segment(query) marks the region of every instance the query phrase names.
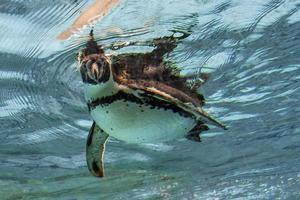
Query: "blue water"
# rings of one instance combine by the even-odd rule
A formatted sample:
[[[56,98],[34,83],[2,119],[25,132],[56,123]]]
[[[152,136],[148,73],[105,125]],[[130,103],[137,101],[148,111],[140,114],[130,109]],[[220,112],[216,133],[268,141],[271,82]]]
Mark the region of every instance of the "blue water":
[[[296,0],[193,0],[185,1],[179,0],[149,1],[125,0],[102,20],[93,24],[98,42],[105,45],[120,40],[146,40],[171,34],[170,29],[187,29],[193,24],[192,35],[184,40],[168,58],[177,62],[183,69],[182,73],[199,72],[211,72],[211,78],[200,90],[205,96],[208,102],[205,108],[230,127],[227,131],[212,127],[208,132],[203,133],[201,143],[192,142],[185,139],[155,144],[130,145],[113,139],[109,140],[105,157],[106,169],[106,177],[102,179],[93,178],[88,172],[85,161],[85,142],[91,122],[83,97],[82,85],[79,74],[75,69],[76,63],[76,54],[85,42],[91,26],[86,26],[64,43],[56,39],[57,35],[72,24],[84,9],[94,1],[54,0],[50,1],[0,0],[0,185],[0,199],[147,199],[300,199],[300,50],[300,2]],[[140,47],[131,47],[120,51],[137,52],[150,50]]]

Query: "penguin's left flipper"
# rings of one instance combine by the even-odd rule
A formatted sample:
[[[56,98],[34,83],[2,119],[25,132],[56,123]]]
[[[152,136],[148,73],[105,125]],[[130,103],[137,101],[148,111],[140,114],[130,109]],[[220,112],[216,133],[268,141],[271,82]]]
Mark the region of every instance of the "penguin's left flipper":
[[[89,170],[94,176],[99,177],[103,177],[104,175],[104,168],[103,157],[105,149],[105,144],[107,140],[109,135],[102,130],[94,121],[90,129],[86,145],[86,155],[87,165]]]

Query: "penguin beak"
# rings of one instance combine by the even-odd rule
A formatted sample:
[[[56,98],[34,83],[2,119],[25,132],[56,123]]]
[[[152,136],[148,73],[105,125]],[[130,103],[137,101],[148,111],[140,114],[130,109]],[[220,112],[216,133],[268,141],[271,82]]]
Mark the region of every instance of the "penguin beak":
[[[94,61],[91,65],[90,69],[89,73],[90,71],[90,77],[94,80],[98,82],[102,76],[103,70],[103,68],[98,66],[99,65],[95,62]]]
[[[87,78],[93,81],[94,82],[98,83],[102,76],[103,72],[103,67],[99,66],[97,62],[95,62],[92,60],[87,60],[89,61],[82,63],[84,64],[80,65],[86,69],[85,71]]]
[[[109,64],[105,59],[99,58],[85,58],[84,61],[81,62],[80,69],[81,74],[83,82],[87,82],[93,84],[97,84],[102,82],[106,82],[109,78],[109,73],[110,75],[109,68]]]

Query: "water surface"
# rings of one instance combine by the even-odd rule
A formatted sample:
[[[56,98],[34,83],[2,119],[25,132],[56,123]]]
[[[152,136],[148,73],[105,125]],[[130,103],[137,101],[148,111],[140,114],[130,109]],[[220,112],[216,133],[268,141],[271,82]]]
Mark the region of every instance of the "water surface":
[[[183,73],[198,72],[211,72],[211,79],[201,90],[208,102],[205,108],[229,126],[229,130],[225,131],[212,127],[210,131],[203,133],[201,144],[182,139],[161,144],[130,145],[113,139],[109,140],[105,157],[106,167],[106,178],[96,179],[89,174],[85,161],[85,142],[91,122],[83,97],[82,85],[79,74],[75,71],[77,53],[86,40],[90,27],[86,27],[65,42],[56,40],[57,35],[69,26],[92,1],[55,0],[49,1],[1,0],[0,5],[0,192],[2,199],[266,199],[300,199],[300,91],[300,20],[299,2],[295,0],[241,0],[195,0],[185,1],[175,0],[155,1],[123,0],[121,4],[102,20],[93,26],[99,43],[106,44],[121,40],[145,40],[172,34],[169,30],[174,29],[186,30],[192,27],[192,35],[184,40],[168,58],[177,62],[183,68]],[[137,52],[150,50],[142,47],[132,47],[120,51]]]

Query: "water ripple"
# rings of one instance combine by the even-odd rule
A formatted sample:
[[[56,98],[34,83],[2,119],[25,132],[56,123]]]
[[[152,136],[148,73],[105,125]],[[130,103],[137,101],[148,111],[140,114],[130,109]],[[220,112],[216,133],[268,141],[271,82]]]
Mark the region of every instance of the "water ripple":
[[[91,25],[85,26],[63,43],[55,38],[73,22],[92,1],[55,0],[47,1],[2,0],[0,4],[0,126],[1,155],[0,168],[0,193],[11,199],[33,198],[82,199],[215,199],[229,199],[238,198],[257,199],[268,198],[297,199],[299,195],[299,149],[300,112],[299,105],[300,55],[299,51],[300,39],[299,2],[291,0],[246,1],[230,0],[218,0],[214,1],[198,0],[185,2],[177,0],[155,1],[125,0],[106,17],[93,23],[96,40],[104,46],[116,41],[145,40],[172,34],[171,29],[192,30],[192,35],[184,40],[168,57],[182,67],[184,73],[210,72],[211,79],[199,90],[204,93],[207,100],[206,109],[231,127],[227,132],[211,127],[210,131],[203,134],[202,144],[190,142],[184,139],[163,144],[128,145],[113,139],[109,140],[105,160],[107,164],[107,177],[100,182],[90,177],[86,168],[84,159],[85,141],[91,123],[82,94],[82,84],[76,68],[76,53],[85,45]],[[129,47],[112,53],[148,51],[152,48]]]

